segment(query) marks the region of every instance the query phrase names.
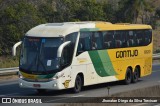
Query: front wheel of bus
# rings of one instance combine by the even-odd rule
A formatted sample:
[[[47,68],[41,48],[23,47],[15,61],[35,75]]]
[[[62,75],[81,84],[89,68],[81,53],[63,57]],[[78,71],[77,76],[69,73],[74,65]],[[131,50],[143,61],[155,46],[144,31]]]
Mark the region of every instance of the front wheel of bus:
[[[38,93],[42,94],[46,92],[46,89],[36,89]]]
[[[130,68],[127,68],[127,69],[124,82],[126,85],[130,84],[132,79],[132,72]]]
[[[75,85],[73,89],[73,90],[75,93],[79,93],[81,91],[82,85],[82,79],[78,74],[75,81]]]

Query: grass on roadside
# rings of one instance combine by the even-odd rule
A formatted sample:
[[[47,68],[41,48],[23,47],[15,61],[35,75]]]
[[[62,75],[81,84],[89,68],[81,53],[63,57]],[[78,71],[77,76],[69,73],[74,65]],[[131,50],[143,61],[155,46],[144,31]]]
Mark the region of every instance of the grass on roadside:
[[[19,59],[17,55],[17,57],[7,56],[1,56],[0,59],[0,68],[7,68],[14,67],[18,67],[19,63]]]

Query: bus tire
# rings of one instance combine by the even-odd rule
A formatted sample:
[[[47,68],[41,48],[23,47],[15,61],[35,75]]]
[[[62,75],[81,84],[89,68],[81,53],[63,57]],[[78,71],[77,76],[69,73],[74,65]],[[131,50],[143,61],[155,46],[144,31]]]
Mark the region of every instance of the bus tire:
[[[137,67],[136,67],[133,73],[132,82],[135,83],[138,81],[139,75],[139,71]]]
[[[80,75],[77,75],[76,79],[75,80],[75,84],[73,89],[74,93],[79,93],[81,91],[82,87],[82,79]]]
[[[127,68],[127,69],[124,82],[126,85],[130,84],[132,79],[132,72],[130,68]]]
[[[46,89],[36,89],[38,93],[42,94],[46,92]]]

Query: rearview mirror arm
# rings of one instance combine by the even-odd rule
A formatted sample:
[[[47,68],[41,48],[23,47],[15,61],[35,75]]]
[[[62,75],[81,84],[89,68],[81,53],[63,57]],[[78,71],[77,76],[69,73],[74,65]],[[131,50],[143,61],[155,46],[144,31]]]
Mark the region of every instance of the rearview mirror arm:
[[[60,58],[62,54],[62,52],[65,46],[66,46],[72,42],[70,41],[66,41],[68,42],[64,42],[63,45],[62,43],[58,49],[57,53],[57,57]]]
[[[21,46],[22,41],[17,42],[13,47],[12,50],[12,55],[15,56],[16,56],[16,49],[20,44]]]

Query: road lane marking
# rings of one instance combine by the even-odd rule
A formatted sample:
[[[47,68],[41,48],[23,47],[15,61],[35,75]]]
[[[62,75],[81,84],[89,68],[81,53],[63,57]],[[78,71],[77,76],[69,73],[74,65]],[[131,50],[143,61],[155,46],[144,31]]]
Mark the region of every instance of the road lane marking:
[[[153,105],[156,106],[160,106],[160,104],[156,104],[158,105]]]
[[[160,70],[156,70],[158,71],[152,71],[153,73],[156,72],[160,72]]]
[[[85,95],[78,95],[76,96],[70,96],[73,97],[81,97]]]
[[[11,93],[11,94],[3,94],[2,96],[12,96],[12,95],[16,95],[21,93]],[[1,95],[0,95],[1,96]]]
[[[160,63],[153,63],[152,66],[159,65],[160,65]]]
[[[69,98],[60,98],[62,99],[58,99],[46,101],[44,102],[52,102],[62,100],[67,99]]]
[[[149,103],[139,103],[141,104],[131,105],[134,106],[140,106],[148,104]]]
[[[52,102],[62,100],[68,99],[69,98],[70,99],[76,97],[81,97],[85,95],[74,95],[76,96],[67,97],[59,99],[57,99],[46,101],[44,102]]]

